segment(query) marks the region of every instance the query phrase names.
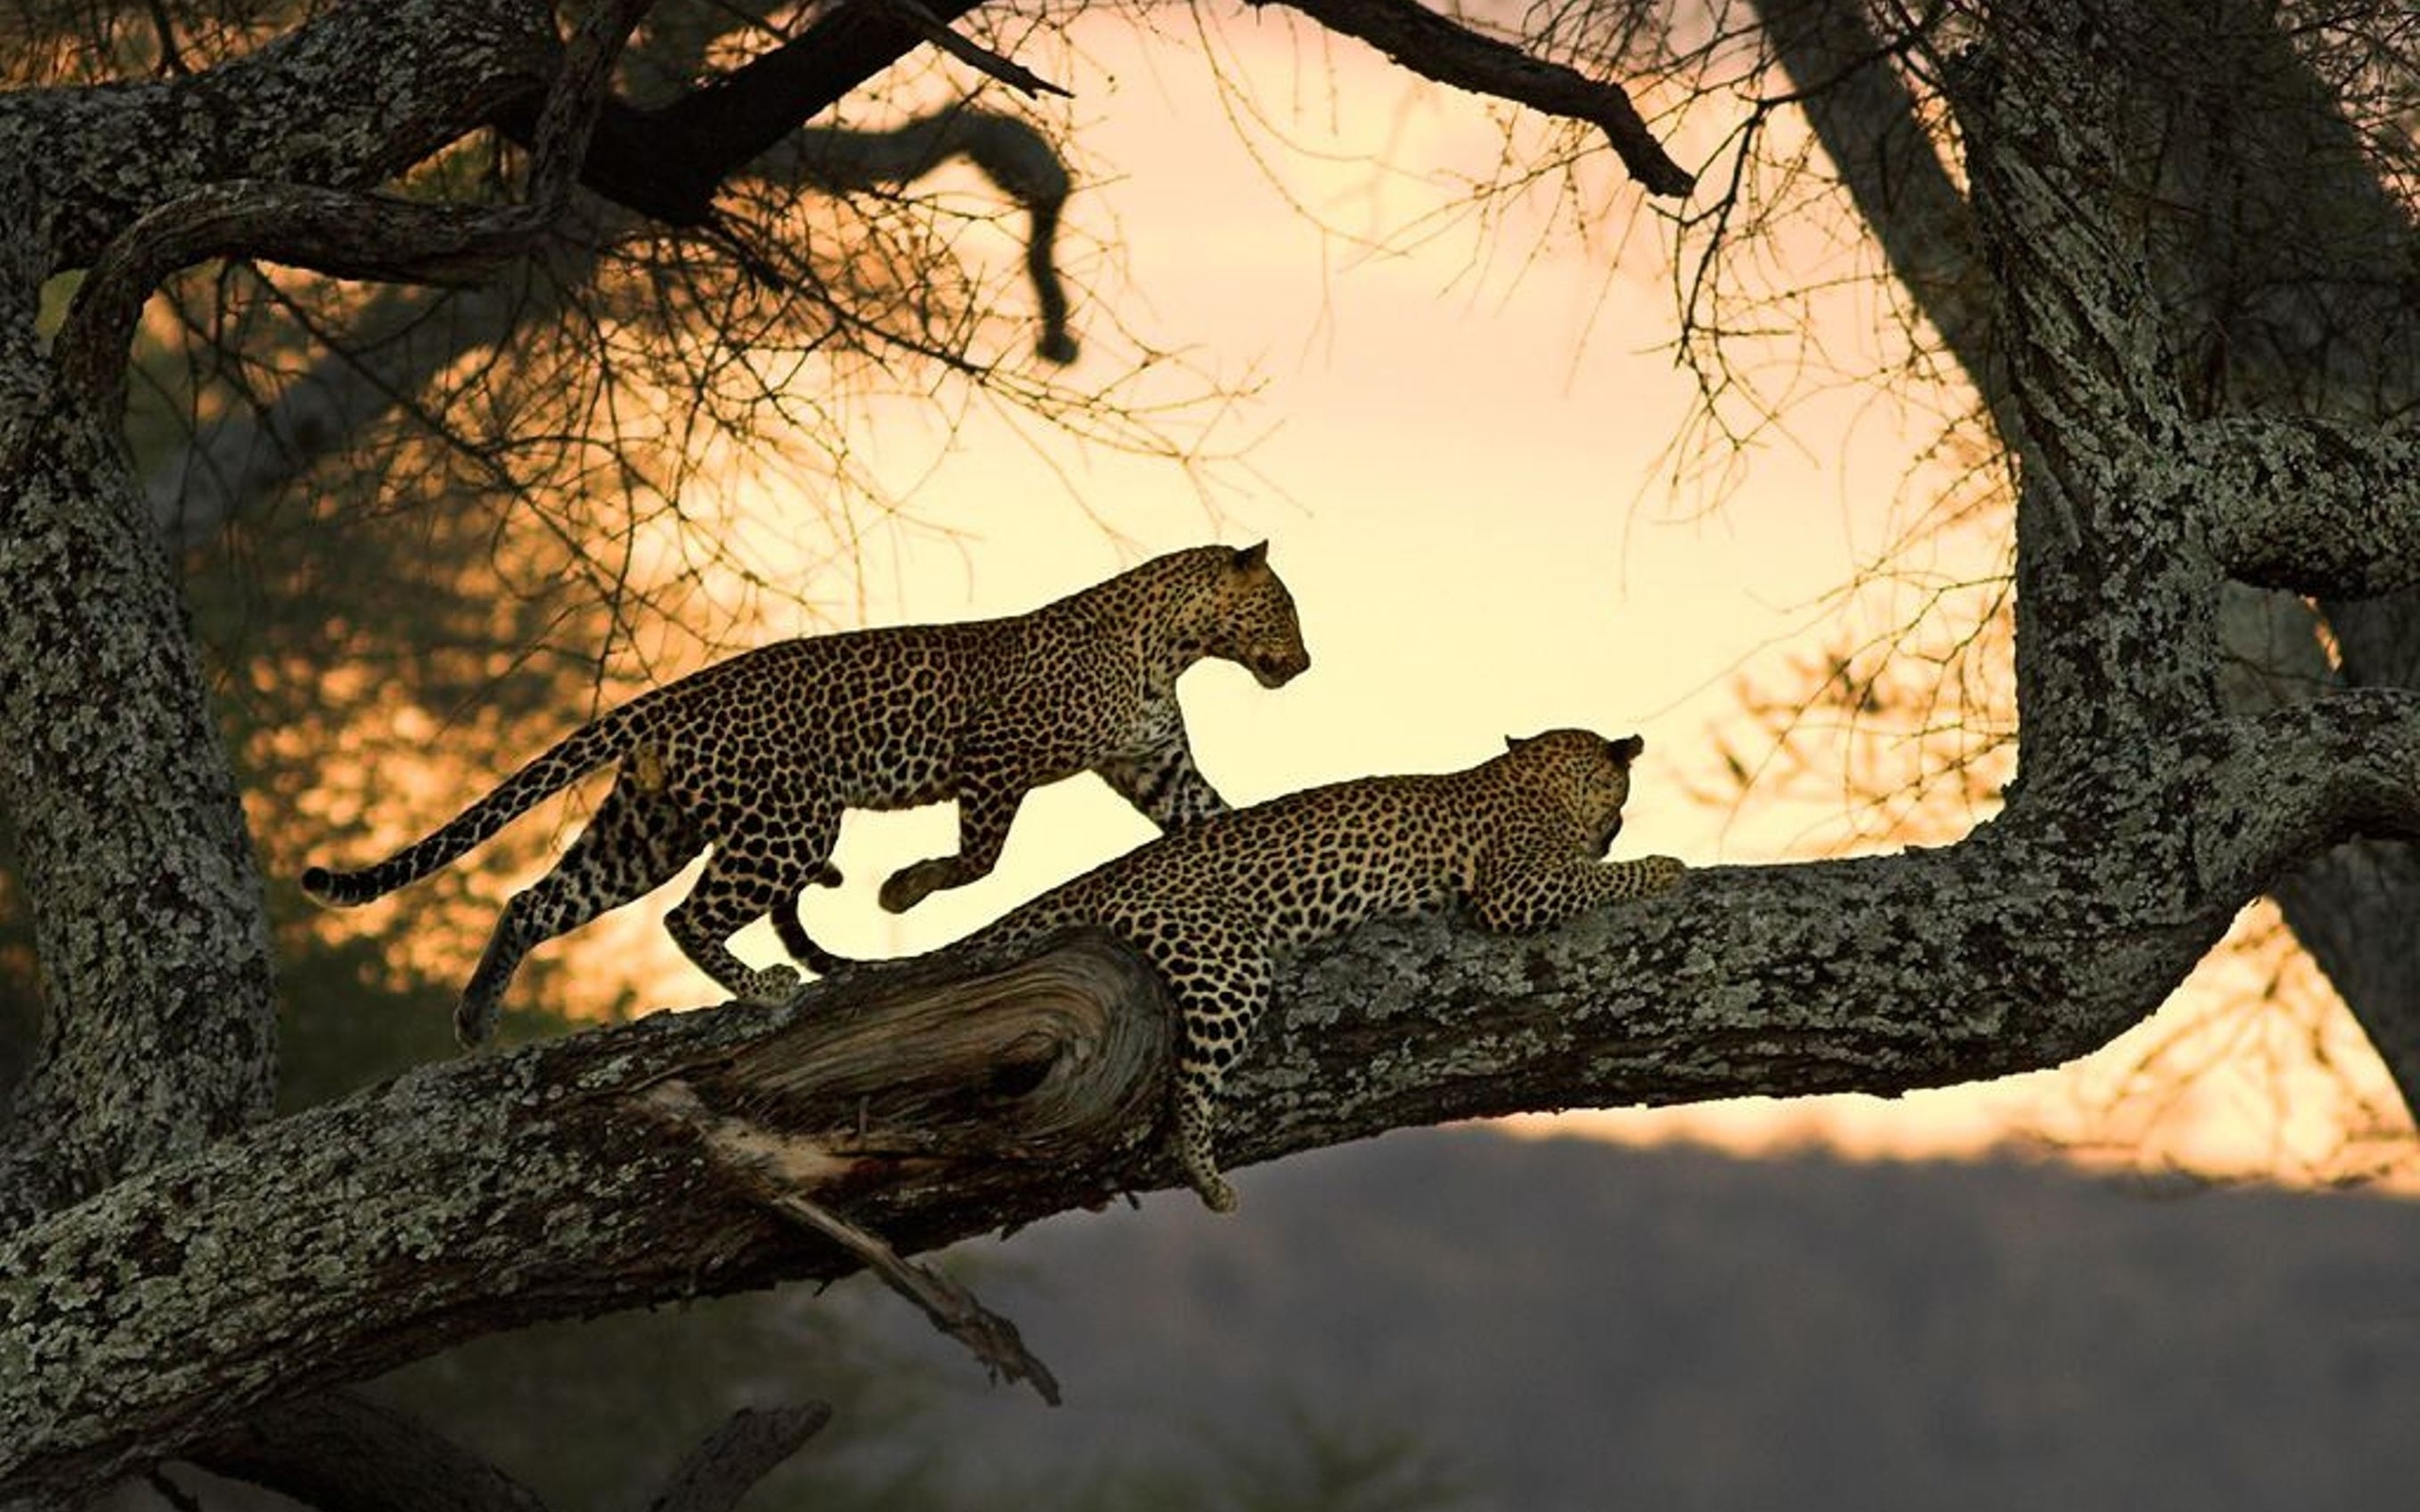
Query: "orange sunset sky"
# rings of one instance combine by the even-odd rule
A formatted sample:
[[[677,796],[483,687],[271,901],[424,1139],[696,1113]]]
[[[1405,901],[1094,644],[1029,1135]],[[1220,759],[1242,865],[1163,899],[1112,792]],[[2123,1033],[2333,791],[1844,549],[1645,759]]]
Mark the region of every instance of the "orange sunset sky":
[[[1019,57],[1068,86],[1084,182],[1069,208],[1068,258],[1097,295],[1075,312],[1087,354],[1066,376],[1078,387],[1117,380],[1135,355],[1116,325],[1182,360],[1131,392],[1147,400],[1190,392],[1181,368],[1259,387],[1203,429],[1180,416],[1169,428],[1231,459],[1198,471],[1050,439],[978,412],[947,428],[914,404],[868,402],[853,412],[852,455],[902,498],[908,523],[870,510],[852,517],[862,569],[854,580],[807,584],[838,624],[1013,613],[1177,545],[1265,539],[1301,605],[1313,670],[1275,694],[1223,664],[1197,670],[1183,689],[1197,752],[1209,776],[1236,802],[1354,774],[1461,767],[1490,755],[1503,735],[1570,724],[1648,738],[1620,854],[1670,851],[1700,867],[1838,853],[1839,812],[1755,798],[1729,812],[1684,799],[1685,779],[1715,786],[1714,731],[1754,746],[1735,694],[1741,675],[1782,680],[1788,653],[1816,654],[1844,614],[1890,612],[1893,600],[1834,597],[1927,493],[1910,459],[1950,401],[1929,394],[1912,418],[1875,388],[1807,386],[1776,431],[1738,456],[1674,450],[1698,395],[1673,356],[1675,237],[1597,151],[1577,180],[1580,198],[1606,215],[1584,238],[1547,186],[1488,226],[1454,208],[1502,156],[1501,109],[1418,81],[1358,45],[1269,12],[1222,17],[1213,49],[1263,123],[1220,88],[1184,12],[1146,38],[1130,16],[1080,26],[1073,55],[1036,42]],[[1866,1153],[1968,1153],[2031,1130],[2068,1139],[2152,1139],[2141,1158],[2303,1178],[2335,1170],[2349,1102],[2341,1078],[2312,1069],[2314,1045],[2349,1066],[2360,1094],[2394,1104],[2342,1011],[2311,1007],[2297,1017],[2236,1012],[2185,1046],[2186,1058],[2233,1058],[2251,1069],[2098,1113],[2174,1016],[2071,1073],[1904,1098],[1568,1116],[1557,1123],[1631,1138],[1715,1137],[1755,1144],[1820,1138]],[[901,954],[942,943],[1151,832],[1097,782],[1082,778],[1029,799],[996,875],[890,919],[873,905],[873,882],[894,867],[951,846],[949,812],[851,816],[837,859],[852,884],[809,904],[818,936],[843,953]],[[1880,295],[1849,288],[1823,301],[1821,340],[1852,371],[1892,350]],[[674,890],[587,932],[663,955],[661,1002],[685,1005],[712,995],[653,927]],[[1792,228],[1775,249],[1789,277],[1811,285],[1865,266],[1842,221]],[[2292,962],[2270,958],[2205,965],[2193,1002],[2235,1001]],[[750,553],[773,563],[795,522],[768,489]],[[1992,571],[2001,543],[1979,539],[1923,563],[1949,576]],[[1013,239],[978,232],[975,255],[1013,267]],[[774,612],[768,634],[821,627]],[[750,933],[742,954],[769,955],[769,931]],[[869,105],[838,119],[882,125]]]

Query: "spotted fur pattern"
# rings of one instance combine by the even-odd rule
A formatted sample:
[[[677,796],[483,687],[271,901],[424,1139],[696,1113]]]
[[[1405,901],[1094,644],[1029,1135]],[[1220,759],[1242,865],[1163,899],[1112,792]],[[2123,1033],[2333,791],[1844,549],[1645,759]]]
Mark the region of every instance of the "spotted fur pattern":
[[[786,966],[752,971],[725,944],[736,930],[779,907],[782,937],[795,958],[821,971],[839,963],[805,936],[793,907],[804,887],[840,882],[829,859],[843,811],[959,802],[959,851],[903,868],[882,885],[879,902],[894,913],[991,871],[1027,791],[1090,768],[1164,828],[1189,823],[1228,807],[1194,765],[1175,689],[1179,675],[1203,657],[1237,662],[1272,689],[1308,666],[1291,595],[1268,564],[1265,545],[1180,551],[1025,615],[981,622],[877,629],[785,641],[739,655],[640,697],[571,734],[446,825],[381,864],[352,873],[311,868],[302,885],[316,899],[339,905],[366,902],[453,862],[547,796],[605,765],[620,764],[616,784],[551,872],[509,902],[458,1008],[457,1033],[467,1045],[488,1038],[503,990],[529,949],[658,887],[709,847],[713,855],[695,888],[666,920],[682,951],[728,992],[752,999],[782,995],[798,981]]]
[[[1038,898],[974,936],[969,944],[1018,946],[1077,925],[1105,926],[1135,947],[1158,971],[1182,1014],[1183,1042],[1175,1099],[1176,1151],[1189,1182],[1213,1210],[1230,1210],[1235,1199],[1213,1157],[1216,1096],[1267,1002],[1274,965],[1288,953],[1375,917],[1423,914],[1461,903],[1487,929],[1512,934],[1541,933],[1611,901],[1652,895],[1672,886],[1685,868],[1670,856],[1610,863],[1600,859],[1619,831],[1639,737],[1610,741],[1585,730],[1564,730],[1509,743],[1505,753],[1473,769],[1442,775],[1374,777],[1307,790],[1166,834]]]

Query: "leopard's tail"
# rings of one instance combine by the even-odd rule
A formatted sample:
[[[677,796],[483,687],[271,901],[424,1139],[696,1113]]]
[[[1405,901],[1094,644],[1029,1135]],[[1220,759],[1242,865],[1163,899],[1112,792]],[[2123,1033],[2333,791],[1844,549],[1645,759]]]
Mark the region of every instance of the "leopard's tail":
[[[634,743],[639,726],[630,717],[638,705],[632,704],[577,730],[441,827],[378,864],[354,871],[334,871],[316,866],[306,868],[300,882],[304,893],[324,905],[350,906],[364,903],[429,875],[485,842],[529,808],[586,775],[622,757]]]
[[[838,975],[873,963],[861,958],[842,956],[822,946],[808,935],[798,913],[797,900],[793,899],[789,903],[776,906],[771,912],[775,932],[785,951],[797,962],[822,977]]]

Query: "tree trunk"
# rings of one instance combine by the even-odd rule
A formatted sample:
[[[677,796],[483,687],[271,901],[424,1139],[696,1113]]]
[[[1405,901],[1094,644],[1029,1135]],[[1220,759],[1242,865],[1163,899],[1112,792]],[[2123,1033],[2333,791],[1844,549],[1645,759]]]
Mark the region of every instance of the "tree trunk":
[[[2259,6],[2141,8],[2184,37],[2186,67],[2132,69],[2137,112],[2165,118],[2156,138],[2191,146],[2167,166],[2168,211],[2177,226],[2155,266],[2187,352],[2218,331],[2225,364],[2213,396],[2238,411],[2313,413],[2383,421],[2420,398],[2420,322],[2401,290],[2416,249],[2404,212],[2377,182],[2321,86]],[[1804,93],[1808,119],[1897,278],[1967,374],[2022,467],[2030,461],[1987,293],[1990,282],[1969,211],[1859,0],[1756,0],[1778,60]],[[2420,1111],[2420,865],[2402,844],[2361,842],[2316,858],[2280,878],[2273,893],[2289,924],[2372,1040],[2409,1109]],[[2228,707],[2249,713],[2347,684],[2420,688],[2420,596],[2408,592],[2327,604],[2327,628],[2340,649],[2341,673],[2320,655],[2319,624],[2298,595],[2230,588],[2221,610]],[[2230,112],[2222,132],[2205,118],[2215,101]]]
[[[233,780],[210,713],[174,581],[122,453],[95,417],[67,408],[29,376],[36,394],[12,415],[0,468],[0,755],[42,968],[47,1034],[17,1104],[0,1176],[0,1232],[169,1157],[189,1153],[268,1114],[276,1062],[272,972],[258,877]]]

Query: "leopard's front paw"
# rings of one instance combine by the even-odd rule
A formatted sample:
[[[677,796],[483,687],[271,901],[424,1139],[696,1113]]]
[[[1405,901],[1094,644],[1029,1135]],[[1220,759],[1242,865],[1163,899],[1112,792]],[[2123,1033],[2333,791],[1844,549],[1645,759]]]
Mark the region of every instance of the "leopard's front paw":
[[[1638,863],[1643,892],[1650,895],[1664,892],[1677,885],[1689,869],[1679,858],[1664,855],[1654,855],[1644,858]]]
[[[1210,1211],[1222,1213],[1234,1211],[1238,1204],[1237,1194],[1219,1171],[1215,1159],[1205,1145],[1181,1139],[1177,1143],[1177,1158],[1188,1185]]]
[[[456,1041],[465,1050],[477,1049],[493,1036],[498,1015],[498,1005],[493,996],[479,992],[475,987],[466,991],[458,1003],[455,1014]]]
[[[1198,1179],[1193,1183],[1196,1191],[1206,1207],[1215,1212],[1225,1213],[1235,1211],[1238,1205],[1238,1199],[1232,1186],[1222,1178],[1213,1175],[1205,1180]]]

